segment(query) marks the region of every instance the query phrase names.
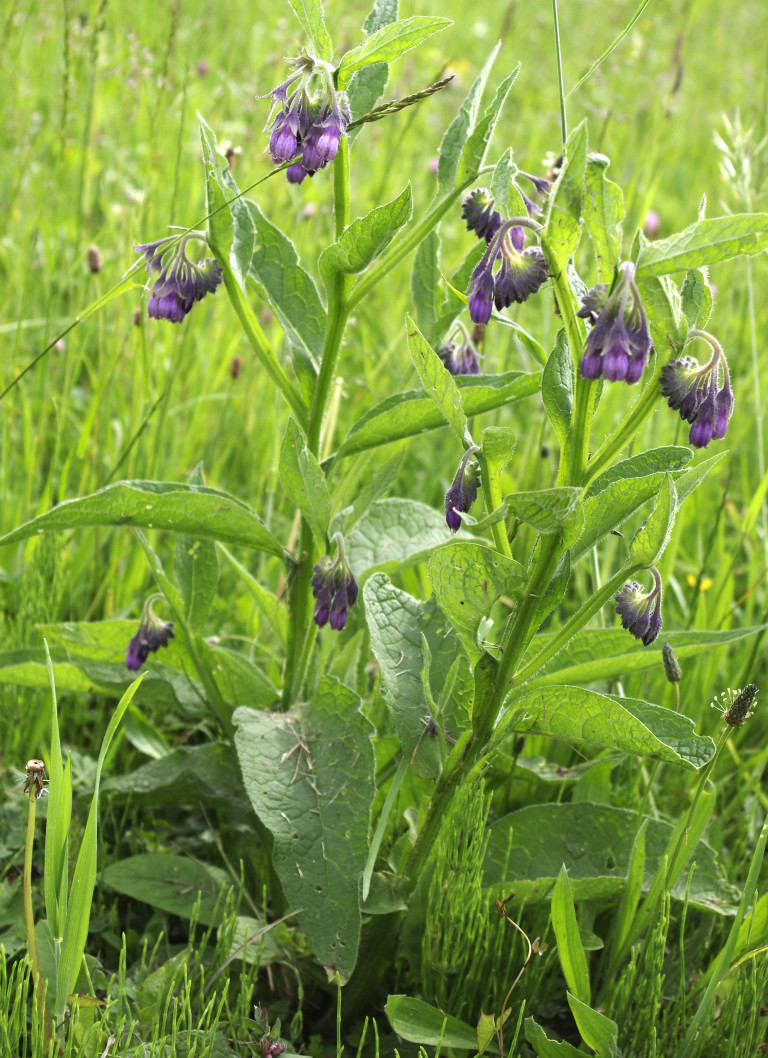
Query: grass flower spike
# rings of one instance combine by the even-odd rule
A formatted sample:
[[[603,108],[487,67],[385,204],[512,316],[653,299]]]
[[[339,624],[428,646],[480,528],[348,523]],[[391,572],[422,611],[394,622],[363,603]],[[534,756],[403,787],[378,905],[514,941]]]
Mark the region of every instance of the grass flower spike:
[[[187,246],[190,241],[201,241],[207,244],[204,232],[193,231],[180,236],[172,235],[151,243],[134,245],[135,252],[143,254],[147,270],[155,279],[146,311],[150,317],[181,324],[194,305],[209,293],[214,293],[222,280],[222,270],[216,259],[208,258],[200,262],[194,262],[187,256]]]

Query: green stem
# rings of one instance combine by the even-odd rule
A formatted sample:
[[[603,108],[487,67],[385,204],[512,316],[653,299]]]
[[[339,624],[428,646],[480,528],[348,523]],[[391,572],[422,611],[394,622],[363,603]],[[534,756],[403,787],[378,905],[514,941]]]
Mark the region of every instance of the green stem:
[[[488,461],[480,451],[479,458],[483,494],[487,513],[491,514],[501,506],[502,502],[500,475],[495,467],[494,474],[490,472]],[[506,557],[513,558],[504,520],[492,524],[492,531],[497,550]]]
[[[311,620],[311,603],[310,584],[314,559],[314,538],[306,519],[302,517],[298,557],[299,569],[290,594],[292,635],[289,640],[283,689],[282,705],[285,710],[300,696],[316,632]],[[328,311],[323,353],[310,411],[307,435],[309,449],[317,458],[320,454],[324,419],[335,376],[339,353],[350,309],[348,298],[351,278],[337,271],[328,282]],[[346,136],[342,137],[334,164],[334,198],[336,235],[337,239],[349,223],[350,211],[349,170],[349,148]]]
[[[248,300],[245,296],[233,273],[228,260],[218,258],[222,270],[224,283],[231,302],[247,338],[258,358],[283,396],[300,425],[305,429],[307,425],[307,410],[299,392],[282,368],[269,344]]]
[[[485,167],[474,174],[466,181],[442,199],[401,239],[357,282],[349,297],[348,307],[351,312],[363,298],[367,296],[375,286],[422,242],[454,204],[464,191],[477,181],[478,177],[487,172],[492,171],[492,167]]]
[[[24,862],[23,891],[24,914],[27,937],[29,958],[32,968],[37,1003],[43,1025],[46,1045],[50,1038],[50,1026],[46,1015],[44,999],[44,986],[40,966],[36,939],[32,893],[32,865],[34,853],[34,842],[37,792],[33,785],[28,794],[29,800]]]
[[[623,568],[601,588],[595,594],[589,601],[582,606],[536,656],[513,677],[513,684],[521,684],[530,679],[560,650],[574,637],[577,633],[626,582],[633,574],[643,567],[638,565],[632,565]]]

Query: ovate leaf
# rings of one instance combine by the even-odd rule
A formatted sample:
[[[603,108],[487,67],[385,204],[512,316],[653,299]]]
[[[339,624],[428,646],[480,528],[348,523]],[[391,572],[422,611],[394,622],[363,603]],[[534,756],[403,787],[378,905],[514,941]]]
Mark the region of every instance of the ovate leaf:
[[[637,262],[638,275],[642,277],[667,275],[725,261],[740,255],[753,255],[768,249],[768,214],[764,213],[742,214],[700,220],[675,235],[642,246]]]
[[[374,63],[383,62],[390,64],[433,34],[452,25],[451,19],[435,16],[413,16],[384,26],[374,33],[362,44],[345,54],[338,69],[338,84],[340,89],[346,87],[353,73]]]
[[[279,469],[281,482],[288,497],[301,511],[311,527],[319,548],[324,552],[331,511],[331,498],[325,477],[309,447],[302,429],[294,420],[290,419],[281,447]]]
[[[354,220],[342,233],[338,240],[322,253],[319,264],[321,273],[326,283],[334,273],[353,275],[363,271],[385,250],[399,230],[410,219],[412,212],[412,196],[410,182],[398,197],[386,204],[375,208],[364,217]]]
[[[374,795],[371,726],[361,713],[359,697],[330,676],[324,676],[308,702],[287,714],[265,713],[243,708],[234,712],[235,744],[245,787],[257,816],[274,837],[272,862],[290,907],[300,912],[299,923],[315,954],[328,971],[348,978],[355,965],[361,925],[358,892],[359,880],[367,855],[370,806]]]

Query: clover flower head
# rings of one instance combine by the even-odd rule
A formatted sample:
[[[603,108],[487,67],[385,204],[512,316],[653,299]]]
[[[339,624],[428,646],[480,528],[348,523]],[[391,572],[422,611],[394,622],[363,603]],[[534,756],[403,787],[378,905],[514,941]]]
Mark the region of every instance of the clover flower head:
[[[182,322],[196,303],[204,298],[209,293],[213,294],[222,280],[222,268],[213,257],[195,262],[188,257],[187,248],[190,241],[207,241],[203,232],[191,231],[180,236],[174,235],[146,244],[134,244],[134,251],[144,255],[146,269],[154,280],[147,306],[147,314],[152,318],[178,323]]]
[[[713,350],[710,360],[702,367],[694,357],[686,355],[671,361],[663,367],[659,380],[662,395],[666,397],[669,407],[679,412],[682,419],[691,424],[689,443],[698,448],[706,448],[712,439],[719,440],[725,437],[734,406],[734,401],[726,358],[721,346],[711,335],[702,331],[691,331],[688,337],[702,337],[709,343]],[[722,386],[718,382],[721,368],[723,375]]]
[[[348,609],[356,603],[358,596],[358,586],[346,559],[342,535],[338,532],[334,538],[337,542],[338,552],[335,560],[325,555],[314,565],[311,586],[315,600],[314,619],[319,628],[329,623],[332,630],[341,631],[346,626]]]
[[[662,626],[661,604],[662,600],[662,583],[660,574],[656,567],[650,567],[654,580],[654,586],[650,592],[645,592],[641,584],[635,581],[627,583],[616,595],[616,613],[622,618],[622,626],[645,645],[649,645],[657,638]]]
[[[296,58],[285,60],[294,68],[287,80],[268,93],[273,102],[268,124],[276,107],[280,107],[270,127],[269,149],[274,164],[281,164],[301,158],[287,169],[288,183],[300,184],[304,178],[327,166],[336,157],[340,142],[351,119],[350,105],[346,93],[337,91],[333,83],[333,68],[328,64],[312,58],[306,52]]]
[[[164,622],[155,615],[153,608],[153,602],[161,596],[152,596],[145,605],[138,630],[129,642],[125,660],[126,668],[130,671],[138,671],[147,659],[150,653],[156,652],[162,647],[167,646],[170,639],[174,638],[172,622]]]
[[[476,499],[480,482],[480,471],[479,464],[471,456],[479,449],[474,445],[463,456],[454,479],[445,496],[445,510],[446,524],[450,530],[456,533],[462,524],[461,513],[468,513]]]
[[[634,278],[635,268],[631,262],[624,262],[617,270],[611,288],[601,283],[584,296],[578,315],[593,323],[588,335],[581,365],[582,376],[590,381],[603,377],[609,381],[637,382],[641,377],[651,349],[651,340],[645,313]]]

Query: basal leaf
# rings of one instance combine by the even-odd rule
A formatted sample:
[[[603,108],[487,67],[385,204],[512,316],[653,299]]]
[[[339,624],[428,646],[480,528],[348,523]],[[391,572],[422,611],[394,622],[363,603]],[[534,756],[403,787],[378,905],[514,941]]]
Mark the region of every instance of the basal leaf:
[[[430,1046],[441,1044],[445,1047],[476,1052],[477,1048],[476,1030],[458,1019],[448,1015],[422,1000],[404,995],[389,995],[386,1004],[386,1013],[394,1032],[405,1040]]]
[[[274,847],[272,861],[291,909],[301,910],[298,920],[316,956],[331,974],[337,971],[345,980],[355,967],[361,927],[358,887],[367,854],[370,806],[374,795],[371,726],[360,711],[359,696],[329,676],[323,677],[306,705],[283,714],[240,709],[235,712],[235,744],[246,789],[257,816],[273,835]]]
[[[426,391],[432,399],[442,416],[463,444],[467,447],[473,442],[468,430],[467,419],[462,407],[461,394],[451,374],[446,368],[408,315],[407,317],[408,345],[412,360],[418,372]]]
[[[106,867],[102,873],[101,880],[109,888],[155,908],[183,918],[190,918],[199,897],[198,921],[205,924],[217,924],[221,919],[223,908],[222,894],[232,882],[225,871],[186,856],[165,852],[140,854],[122,859]]]
[[[586,955],[582,943],[567,871],[564,864],[559,873],[553,890],[550,915],[557,945],[558,956],[568,988],[586,1003],[590,1002],[590,986]]]
[[[637,263],[638,275],[642,277],[666,275],[714,264],[742,255],[753,255],[768,249],[768,213],[747,213],[700,220],[675,235],[649,243],[641,248]]]
[[[338,240],[322,253],[319,264],[321,273],[326,283],[334,273],[353,275],[363,271],[385,250],[402,226],[408,222],[412,213],[412,196],[410,182],[398,197],[386,204],[375,208],[364,217],[354,220],[342,233]]]
[[[505,897],[514,892],[513,905],[548,900],[560,869],[565,863],[575,900],[597,900],[603,903],[619,896],[625,884],[635,837],[642,820],[636,812],[614,806],[581,802],[530,805],[492,823],[484,866],[484,885]],[[699,841],[694,851],[695,868],[691,876],[690,903],[722,915],[732,915],[739,895],[725,880],[716,853],[703,841]],[[643,890],[647,892],[666,849],[673,827],[662,820],[649,819],[646,828],[646,855]],[[686,900],[687,871],[672,888],[673,899]]]
[[[445,425],[445,419],[433,401],[420,389],[391,395],[363,414],[351,428],[337,454],[342,457],[425,432]],[[460,392],[463,409],[467,416],[474,416],[514,402],[539,391],[541,376],[539,372],[527,374],[514,371],[496,376],[457,376],[454,380]]]
[[[88,496],[63,502],[49,511],[27,522],[0,538],[0,545],[11,544],[42,533],[94,526],[123,526],[164,529],[251,547],[282,557],[284,549],[249,506],[225,492],[204,486],[146,481],[125,481],[115,483]]]
[[[435,16],[415,16],[382,26],[362,44],[346,53],[342,59],[338,69],[338,84],[340,89],[345,88],[353,73],[375,63],[382,62],[390,64],[433,34],[452,25],[451,19]]]

